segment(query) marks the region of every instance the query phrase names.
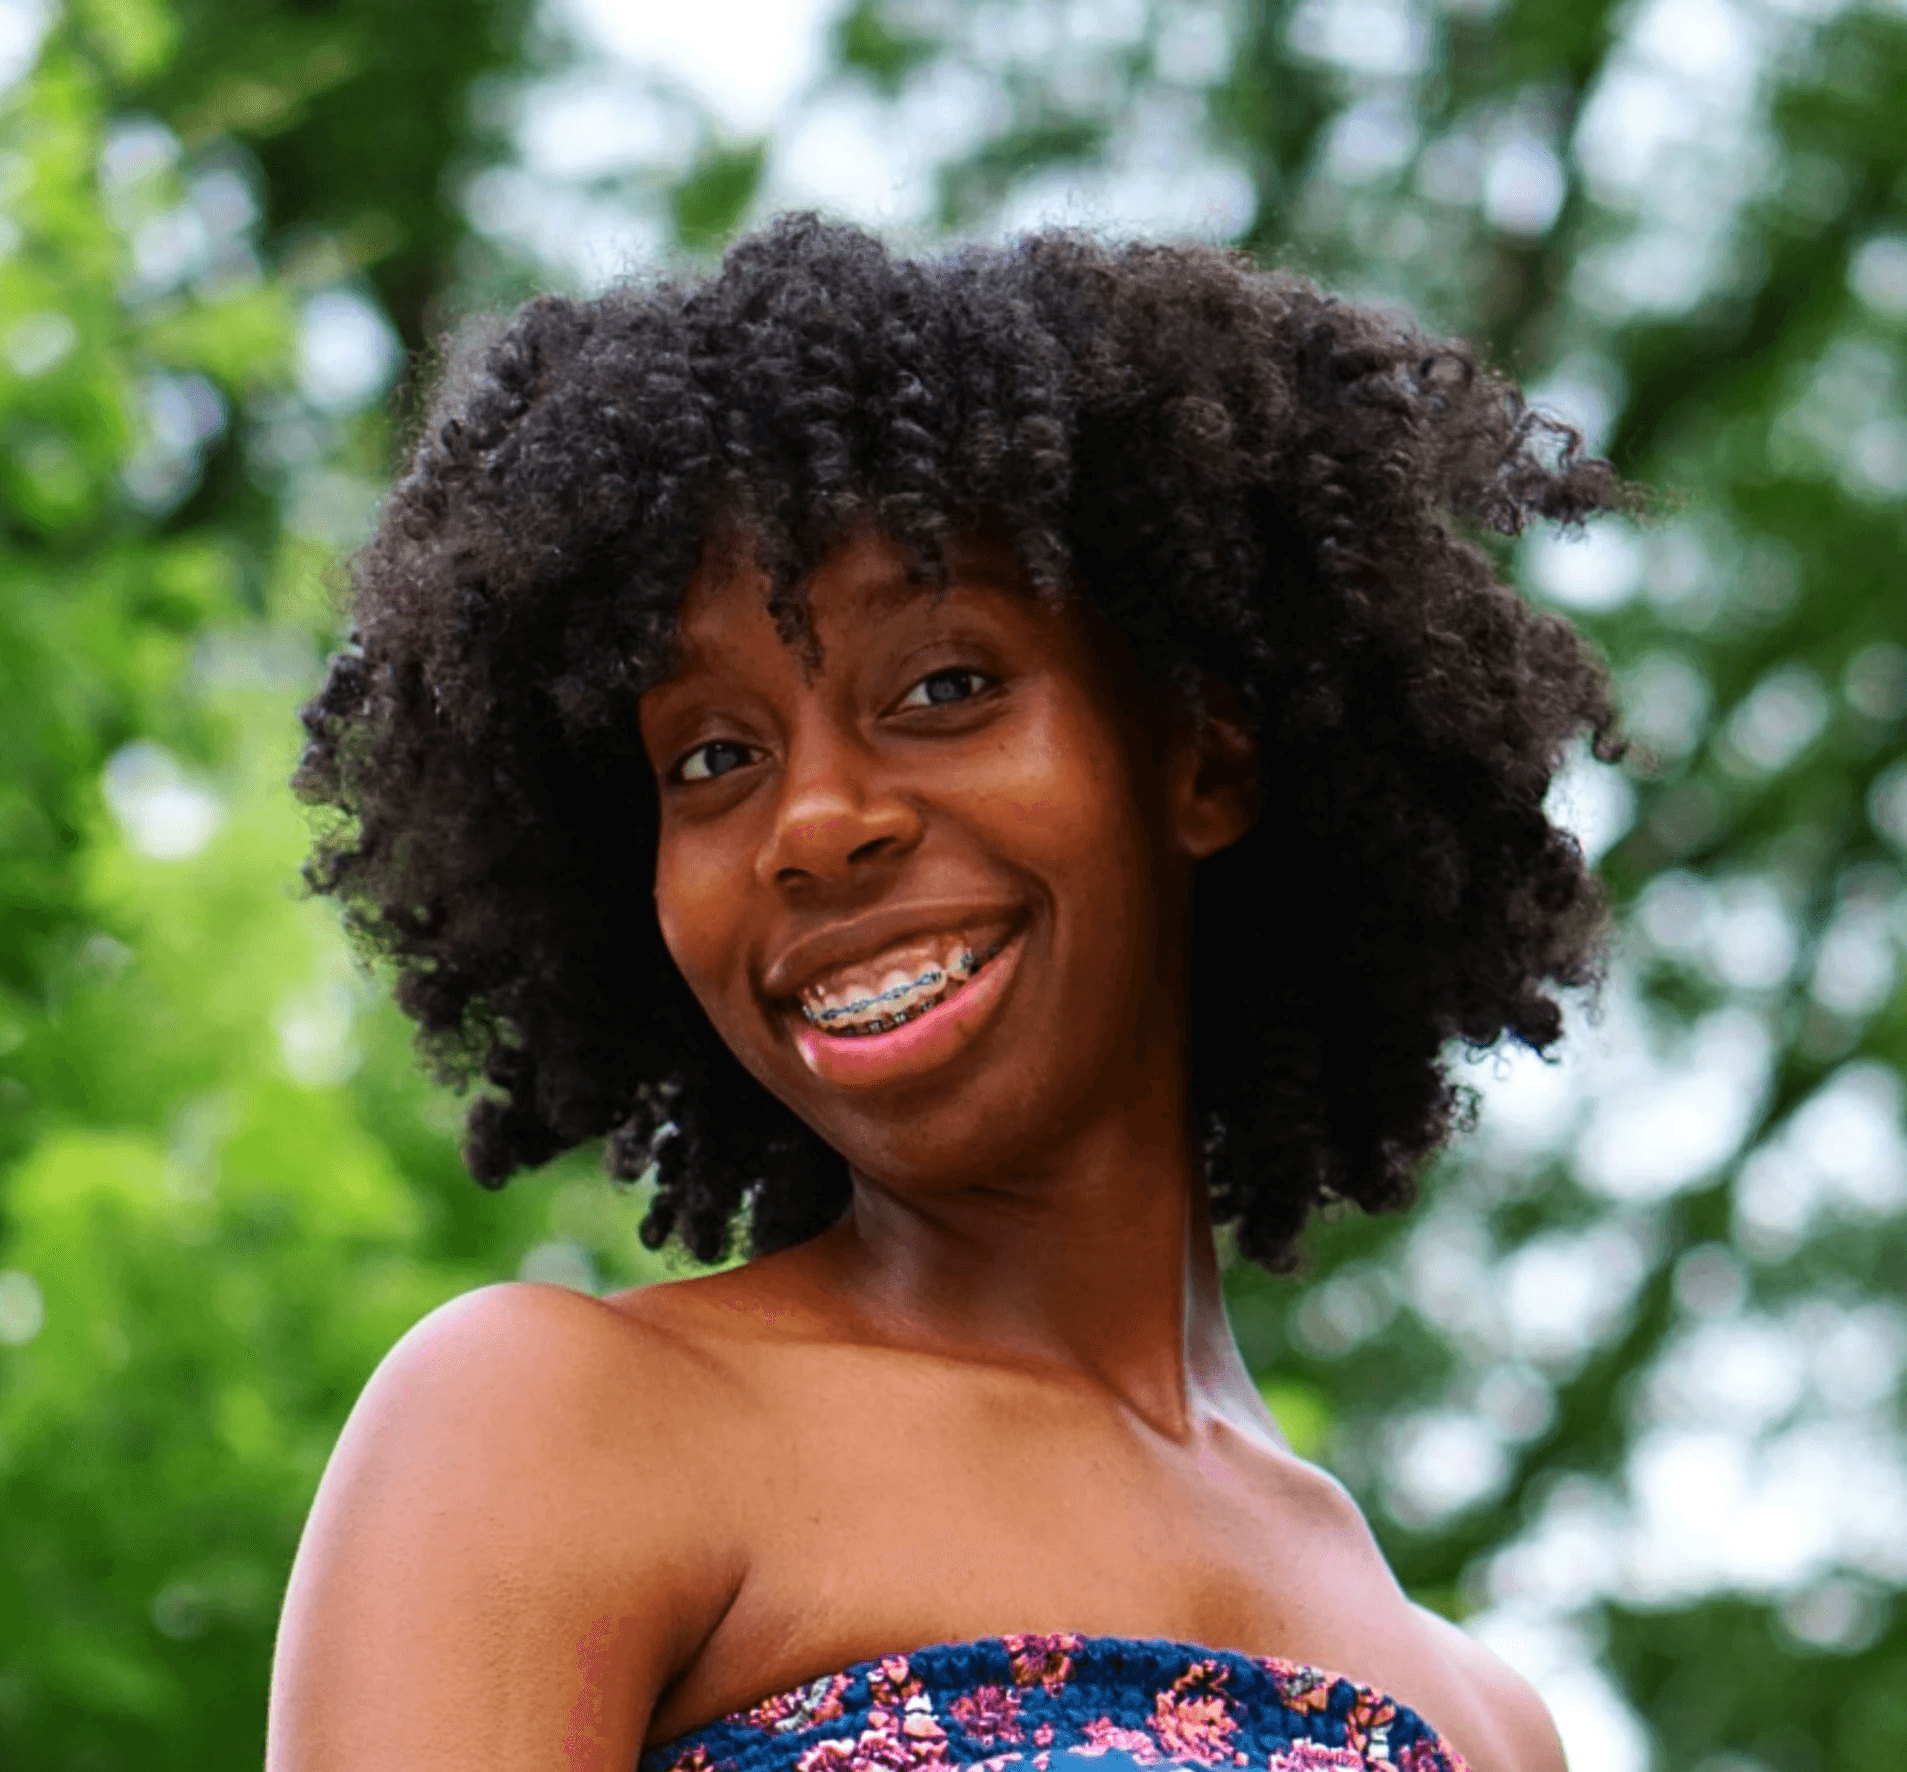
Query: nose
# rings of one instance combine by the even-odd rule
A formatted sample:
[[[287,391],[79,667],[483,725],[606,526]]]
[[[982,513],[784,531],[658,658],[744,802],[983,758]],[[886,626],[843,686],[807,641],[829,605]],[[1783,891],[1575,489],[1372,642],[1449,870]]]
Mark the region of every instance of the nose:
[[[897,859],[912,850],[920,835],[919,813],[859,738],[818,724],[792,738],[775,817],[758,860],[757,873],[763,882],[783,889],[805,883],[842,885],[880,861]]]

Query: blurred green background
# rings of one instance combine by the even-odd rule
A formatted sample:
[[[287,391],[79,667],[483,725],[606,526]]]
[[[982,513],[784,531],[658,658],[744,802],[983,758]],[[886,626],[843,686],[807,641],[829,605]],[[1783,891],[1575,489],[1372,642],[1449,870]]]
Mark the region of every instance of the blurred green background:
[[[470,311],[715,255],[735,228],[803,202],[871,223],[908,248],[1051,221],[1226,241],[1470,337],[1674,505],[1657,523],[1504,548],[1504,567],[1606,648],[1645,756],[1617,771],[1579,759],[1555,801],[1607,867],[1623,930],[1600,1014],[1576,1007],[1564,1062],[1458,1057],[1480,1111],[1408,1220],[1321,1226],[1298,1279],[1229,1270],[1240,1337],[1291,1437],[1354,1486],[1407,1585],[1528,1671],[1557,1711],[1577,1772],[1898,1772],[1907,1748],[1907,1442],[1903,1439],[1907,837],[1907,9],[1821,0],[1094,0],[715,0],[675,10],[591,0],[3,0],[0,29],[0,1765],[43,1772],[257,1766],[275,1616],[303,1514],[354,1394],[401,1331],[456,1291],[516,1274],[601,1291],[663,1276],[589,1151],[486,1196],[457,1163],[458,1105],[419,1078],[404,1025],[351,965],[327,909],[299,898],[294,712],[338,638],[338,562],[369,526],[423,352]]]

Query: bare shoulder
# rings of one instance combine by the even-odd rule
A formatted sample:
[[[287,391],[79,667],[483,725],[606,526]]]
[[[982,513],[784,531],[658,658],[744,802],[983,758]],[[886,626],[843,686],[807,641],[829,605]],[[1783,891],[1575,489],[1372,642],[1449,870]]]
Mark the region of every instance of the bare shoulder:
[[[725,1374],[692,1337],[668,1333],[664,1313],[622,1311],[565,1287],[507,1282],[455,1298],[420,1321],[384,1358],[353,1410],[325,1478],[314,1524],[329,1501],[371,1508],[428,1492],[439,1513],[463,1505],[495,1527],[513,1503],[535,1499],[534,1516],[548,1527],[600,1525],[590,1555],[605,1561],[624,1543],[612,1530],[637,1494],[650,1518],[666,1518],[674,1505],[705,1516],[709,1497],[702,1467],[718,1464],[721,1450],[708,1442],[739,1414],[724,1407]]]
[[[1321,1661],[1394,1693],[1443,1730],[1478,1772],[1568,1772],[1561,1743],[1546,1706],[1531,1685],[1477,1640],[1447,1620],[1409,1600],[1390,1569],[1371,1526],[1349,1490],[1330,1472],[1290,1454],[1260,1466],[1276,1476],[1280,1513],[1295,1521],[1329,1573],[1328,1601],[1317,1614]]]
[[[425,1317],[394,1346],[366,1389],[367,1401],[391,1386],[411,1391],[419,1386],[449,1392],[486,1384],[488,1375],[510,1375],[532,1366],[559,1382],[553,1391],[546,1383],[543,1394],[555,1401],[574,1400],[600,1382],[622,1383],[639,1367],[641,1378],[666,1386],[678,1375],[679,1347],[669,1339],[648,1333],[643,1315],[610,1309],[604,1302],[561,1286],[511,1281],[484,1287],[452,1299]]]
[[[293,1567],[275,1658],[268,1761],[274,1772],[452,1765],[624,1767],[633,1761],[654,1696],[713,1628],[745,1572],[744,1536],[718,1482],[721,1381],[690,1345],[600,1301],[554,1287],[513,1283],[481,1289],[435,1310],[396,1344],[365,1387],[327,1468]]]
[[[561,1466],[565,1492],[584,1503],[591,1483],[664,1482],[724,1414],[716,1404],[722,1376],[692,1337],[669,1333],[663,1312],[622,1310],[564,1287],[507,1282],[453,1298],[421,1321],[397,1343],[368,1382],[337,1449],[345,1471],[360,1475],[419,1467],[440,1485],[480,1466],[485,1483],[546,1478],[545,1466]]]
[[[1518,1772],[1569,1772],[1561,1739],[1547,1706],[1531,1684],[1494,1653],[1456,1625],[1425,1608],[1418,1608],[1425,1627],[1452,1663],[1462,1671],[1483,1706],[1497,1723],[1505,1761]]]

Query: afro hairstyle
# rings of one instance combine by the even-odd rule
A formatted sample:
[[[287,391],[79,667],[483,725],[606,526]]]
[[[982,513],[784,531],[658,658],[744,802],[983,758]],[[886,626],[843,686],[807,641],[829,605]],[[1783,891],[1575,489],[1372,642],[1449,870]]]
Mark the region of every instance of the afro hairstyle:
[[[906,260],[860,229],[793,214],[735,242],[715,272],[622,285],[592,300],[542,296],[454,343],[374,536],[352,563],[352,634],[302,715],[309,740],[294,785],[319,814],[307,882],[339,900],[444,1081],[486,1081],[467,1111],[465,1163],[487,1187],[601,1137],[612,1177],[654,1182],[642,1239],[707,1261],[790,1246],[835,1222],[850,1198],[846,1162],[752,1078],[721,1043],[665,950],[651,899],[659,805],[636,719],[638,696],[669,667],[676,605],[708,549],[748,537],[790,644],[805,631],[805,575],[857,524],[873,523],[911,551],[922,586],[944,584],[948,535],[982,525],[1010,541],[1035,596],[1081,587],[1127,638],[1149,678],[1203,716],[1206,672],[1233,687],[1265,760],[1264,814],[1241,843],[1201,864],[1195,887],[1190,1070],[1214,1216],[1262,1266],[1287,1267],[1307,1214],[1326,1201],[1395,1209],[1462,1117],[1450,1047],[1551,1046],[1562,1027],[1556,989],[1594,983],[1606,930],[1603,899],[1578,842],[1544,813],[1550,782],[1579,737],[1605,762],[1623,754],[1605,669],[1576,631],[1499,582],[1482,538],[1632,505],[1633,489],[1467,349],[1229,250],[1109,242],[1063,230]]]

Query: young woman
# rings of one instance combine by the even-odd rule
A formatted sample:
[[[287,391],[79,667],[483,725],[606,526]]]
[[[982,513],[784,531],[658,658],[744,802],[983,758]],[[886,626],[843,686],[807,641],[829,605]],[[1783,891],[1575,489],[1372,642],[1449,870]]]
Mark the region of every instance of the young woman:
[[[301,791],[341,814],[315,860],[444,1069],[482,1068],[465,1153],[486,1185],[598,1136],[618,1177],[654,1176],[644,1239],[712,1260],[743,1235],[744,1266],[601,1300],[529,1283],[488,1288],[435,1312],[386,1358],[344,1431],[298,1553],[279,1643],[268,1758],[282,1772],[831,1772],[1123,1772],[1136,1765],[1557,1772],[1558,1739],[1536,1695],[1460,1631],[1407,1601],[1340,1485],[1289,1451],[1227,1328],[1213,1230],[1277,1267],[1320,1202],[1394,1208],[1451,1124],[1450,1043],[1556,1039],[1555,985],[1590,977],[1600,907],[1577,845],[1543,816],[1545,790],[1573,734],[1617,754],[1605,678],[1570,628],[1525,607],[1456,528],[1577,520],[1627,497],[1611,471],[1457,348],[1216,250],[1103,246],[1068,234],[903,263],[861,233],[796,216],[736,245],[713,278],[531,305],[453,363],[356,577],[355,636],[310,709]]]

